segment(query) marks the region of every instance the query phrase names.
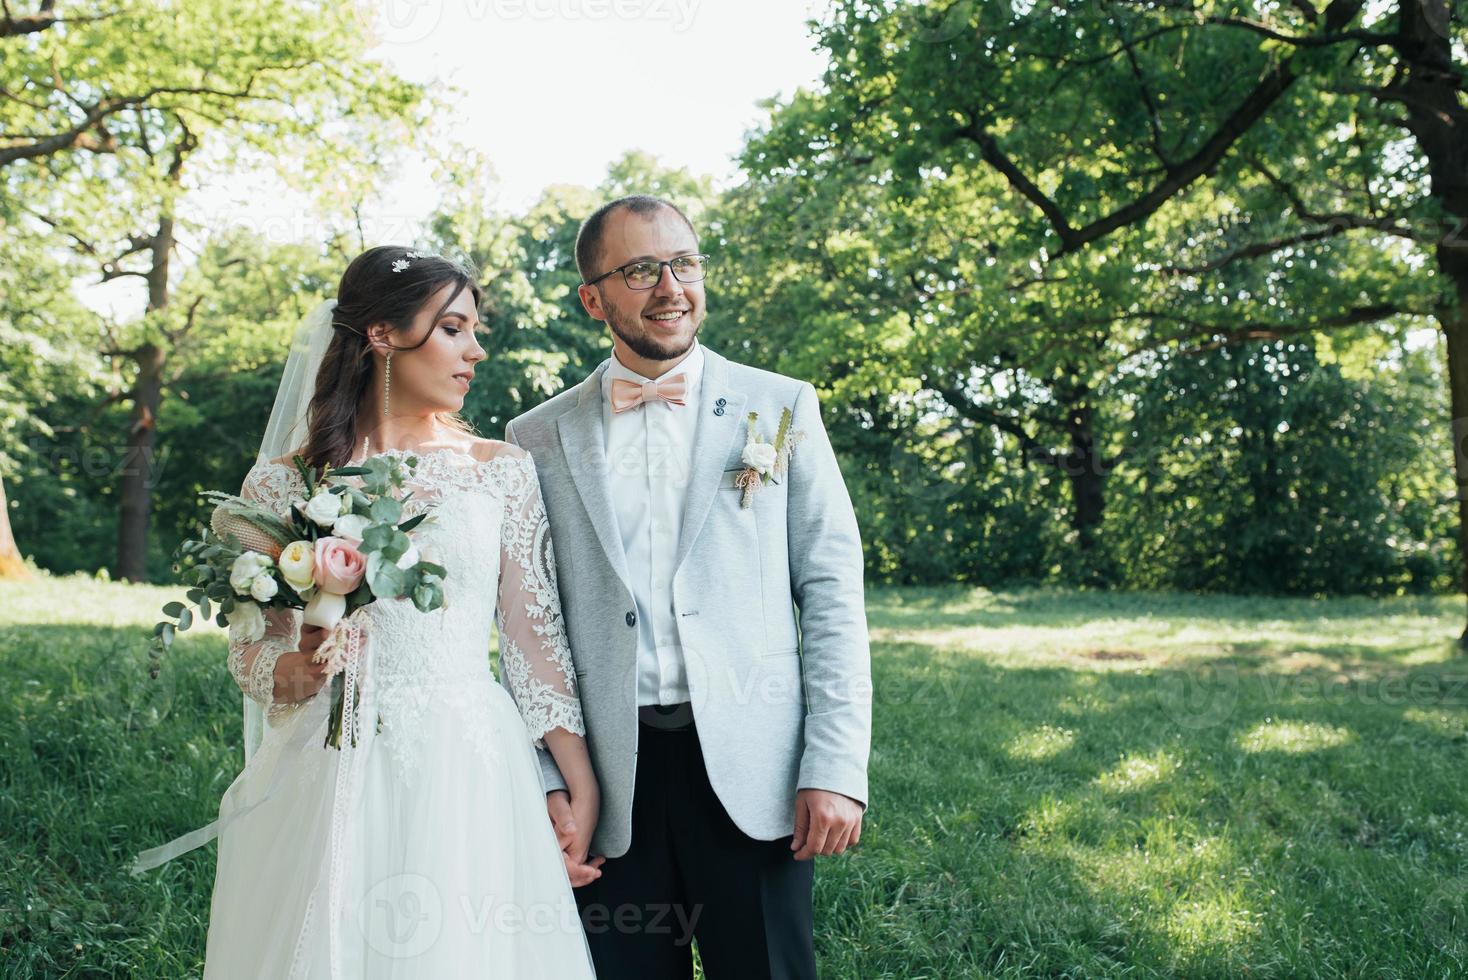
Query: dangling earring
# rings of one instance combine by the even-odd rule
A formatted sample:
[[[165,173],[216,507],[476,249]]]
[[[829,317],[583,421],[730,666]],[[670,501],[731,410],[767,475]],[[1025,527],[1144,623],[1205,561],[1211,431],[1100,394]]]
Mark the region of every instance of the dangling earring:
[[[383,409],[383,415],[388,417],[390,400],[391,352],[386,355],[385,363],[384,382]]]

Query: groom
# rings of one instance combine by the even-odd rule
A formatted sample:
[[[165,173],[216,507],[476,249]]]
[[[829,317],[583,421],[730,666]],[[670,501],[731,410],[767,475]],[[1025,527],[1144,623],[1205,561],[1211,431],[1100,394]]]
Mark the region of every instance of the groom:
[[[575,892],[599,978],[671,979],[692,977],[691,938],[709,978],[816,978],[812,916],[813,856],[839,854],[859,840],[867,793],[871,690],[861,548],[855,516],[810,384],[729,361],[696,340],[705,313],[704,258],[691,222],[669,201],[637,195],[610,202],[585,220],[575,244],[583,308],[611,331],[613,355],[580,383],[512,421],[505,437],[531,452],[539,475],[554,544],[561,601],[602,802],[588,862],[571,869],[582,877],[601,875]],[[564,844],[572,807],[553,759],[541,751],[549,813]],[[777,467],[768,445],[745,453],[752,412],[757,443],[773,443],[787,407],[792,454]]]

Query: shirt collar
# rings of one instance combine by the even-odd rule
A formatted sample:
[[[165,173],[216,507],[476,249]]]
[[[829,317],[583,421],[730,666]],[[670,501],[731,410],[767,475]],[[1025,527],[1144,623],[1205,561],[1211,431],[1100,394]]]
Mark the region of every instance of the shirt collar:
[[[687,392],[690,397],[698,390],[705,362],[704,349],[695,337],[693,346],[683,360],[655,379],[648,378],[623,365],[613,352],[608,369],[604,372],[601,385],[604,397],[609,396],[613,378],[620,378],[631,381],[640,385],[650,380],[659,382],[673,375],[681,373],[686,375]]]

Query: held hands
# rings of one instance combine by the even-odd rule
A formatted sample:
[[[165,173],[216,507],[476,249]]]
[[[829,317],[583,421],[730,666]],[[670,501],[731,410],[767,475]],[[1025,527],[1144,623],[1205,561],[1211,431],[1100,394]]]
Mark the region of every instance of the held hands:
[[[574,798],[566,790],[554,790],[547,794],[546,802],[549,815],[562,850],[567,872],[573,887],[580,887],[598,879],[603,873],[599,870],[606,860],[604,856],[587,859],[591,839],[598,819],[599,805],[598,790],[587,789],[578,792]]]
[[[808,860],[816,855],[837,855],[859,842],[863,812],[862,805],[849,797],[829,791],[808,788],[798,790],[795,807],[794,836],[791,846],[796,860]]]
[[[305,700],[315,695],[327,681],[326,665],[313,662],[312,657],[329,634],[328,630],[322,627],[302,625],[300,632],[299,649],[281,654],[275,663],[273,699],[275,703],[290,703]]]

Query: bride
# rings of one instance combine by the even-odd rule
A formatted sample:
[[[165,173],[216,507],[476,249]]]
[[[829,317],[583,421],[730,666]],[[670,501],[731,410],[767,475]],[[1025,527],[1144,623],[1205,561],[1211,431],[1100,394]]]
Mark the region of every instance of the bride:
[[[336,297],[313,313],[292,351],[259,459],[245,479],[242,495],[282,513],[305,489],[289,458],[299,452],[310,466],[345,466],[379,454],[417,461],[404,514],[432,513],[413,533],[423,556],[446,567],[444,608],[420,614],[408,600],[381,600],[354,613],[368,639],[358,670],[359,734],[356,746],[324,747],[331,686],[311,657],[327,631],[302,624],[298,610],[270,610],[265,636],[252,643],[232,629],[228,667],[245,694],[246,765],[221,802],[218,822],[141,857],[139,867],[154,866],[217,833],[219,843],[204,978],[580,978],[594,975],[571,889],[601,875],[586,858],[599,807],[572,665],[563,627],[551,544],[533,461],[517,446],[473,437],[457,416],[483,351],[474,335],[480,291],[467,271],[441,257],[385,245],[362,253],[345,270]],[[547,747],[570,785],[574,823],[560,840],[548,819],[535,747]],[[500,634],[500,684],[496,684],[487,655],[492,620]]]

